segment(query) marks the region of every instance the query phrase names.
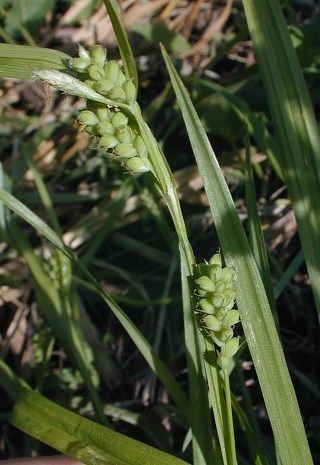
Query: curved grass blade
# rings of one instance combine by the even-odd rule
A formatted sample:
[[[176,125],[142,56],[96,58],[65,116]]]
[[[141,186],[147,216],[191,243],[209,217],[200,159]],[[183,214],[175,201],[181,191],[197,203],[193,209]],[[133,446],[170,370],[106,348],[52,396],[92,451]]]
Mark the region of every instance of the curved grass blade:
[[[242,323],[254,363],[281,458],[282,465],[312,465],[312,460],[297,401],[270,308],[263,284],[228,188],[223,176],[212,148],[188,94],[178,74],[163,48],[163,56],[181,109],[195,157],[203,180],[224,256],[228,265],[234,267],[236,271],[237,301],[241,316]]]
[[[285,181],[287,185],[297,222],[299,233],[319,317],[320,319],[320,251],[319,242],[320,220],[320,205],[318,200],[320,189],[320,137],[319,130],[304,78],[280,7],[280,3],[276,0],[243,0],[245,13],[256,54],[266,95],[272,118],[278,138],[282,156],[280,160]]]
[[[138,79],[136,66],[134,57],[128,40],[127,35],[124,29],[120,15],[117,3],[115,0],[104,0],[105,5],[111,21],[114,32],[116,36],[117,42],[120,52],[124,67],[125,73],[128,78],[131,78],[136,88],[138,87]]]
[[[31,79],[35,70],[46,70],[50,69],[59,70],[65,70],[69,68],[66,65],[70,57],[66,54],[62,52],[46,48],[6,44],[0,43],[0,77],[23,79]]]
[[[72,250],[66,247],[58,235],[35,214],[21,202],[13,196],[0,188],[0,201],[30,224],[36,229],[69,258],[84,275],[93,286],[121,323],[149,365],[167,389],[186,421],[190,424],[190,415],[188,399],[164,364],[156,353],[152,349],[149,343],[129,318],[112,298],[110,295],[105,292],[96,280],[90,273],[81,263]]]
[[[85,464],[93,465],[188,465],[185,461],[119,433],[93,422],[67,410],[50,401],[41,395],[26,389],[15,404],[10,423],[19,429],[65,454],[79,460]]]

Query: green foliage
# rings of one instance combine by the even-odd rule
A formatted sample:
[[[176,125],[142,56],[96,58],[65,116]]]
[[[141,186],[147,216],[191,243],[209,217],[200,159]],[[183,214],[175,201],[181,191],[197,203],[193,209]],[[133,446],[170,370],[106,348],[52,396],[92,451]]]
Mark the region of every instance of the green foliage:
[[[242,9],[226,1],[204,31],[203,2],[191,2],[188,8],[170,1],[155,20],[128,26],[139,36],[134,58],[115,0],[104,0],[120,50],[121,62],[114,58],[112,44],[107,52],[101,45],[79,45],[77,57],[35,46],[34,41],[52,25],[63,35],[71,33],[92,41],[90,25],[81,22],[97,9],[100,2],[76,3],[67,10],[66,2],[41,3],[17,14],[18,2],[6,2],[0,33],[9,44],[0,44],[0,76],[40,80],[70,96],[80,97],[82,101],[55,94],[37,81],[29,86],[38,95],[45,93],[45,100],[34,99],[30,107],[25,84],[5,83],[4,96],[9,99],[9,109],[2,112],[0,135],[5,174],[0,163],[0,234],[4,245],[0,252],[4,306],[8,285],[16,303],[32,308],[27,329],[33,352],[32,375],[26,377],[30,386],[0,360],[0,385],[15,402],[11,424],[58,450],[89,464],[184,463],[178,456],[199,465],[276,465],[275,454],[282,465],[311,464],[310,451],[278,334],[275,301],[293,287],[290,283],[305,258],[317,300],[319,261],[317,254],[318,133],[303,79],[279,7],[273,2],[243,1],[266,92],[266,102],[253,57]],[[301,60],[313,98],[318,103],[317,15],[307,22],[308,9],[286,1],[285,9],[293,44]],[[270,225],[276,216],[290,209],[281,183],[288,185],[302,241],[302,250],[298,254],[292,244],[269,250],[270,268],[263,230],[278,244],[277,228]],[[258,379],[274,435],[262,433],[259,426],[267,421],[256,387],[247,387],[243,362],[250,367],[248,346],[256,371],[248,373],[250,381]],[[280,329],[298,318],[305,308],[297,295],[281,307]],[[162,48],[171,83],[162,88],[163,63],[159,63],[158,40],[176,56],[184,82]],[[320,395],[311,375],[292,365],[290,352],[287,360],[303,389]],[[314,348],[305,335],[297,355],[309,365]],[[205,194],[185,140],[187,131],[207,196]],[[215,228],[203,224],[203,207],[209,204]],[[125,436],[86,419],[84,415],[123,431]],[[238,218],[248,216],[249,242]],[[142,13],[127,4],[121,5],[128,16]],[[227,266],[223,267],[220,253],[201,263],[220,246]],[[307,417],[305,423],[313,448],[316,441]],[[219,165],[205,132],[214,139]],[[16,92],[27,111],[17,111]],[[170,455],[143,444],[150,440]],[[5,358],[10,342],[10,325],[3,352]],[[95,34],[103,34],[98,13]],[[51,34],[38,41],[51,46]],[[181,294],[176,271],[180,259]],[[31,47],[10,44],[22,39]],[[137,64],[141,83],[138,102]],[[276,139],[266,105],[270,106]],[[59,402],[80,415],[61,409]],[[274,276],[280,277],[273,289]],[[184,85],[190,86],[190,97]]]

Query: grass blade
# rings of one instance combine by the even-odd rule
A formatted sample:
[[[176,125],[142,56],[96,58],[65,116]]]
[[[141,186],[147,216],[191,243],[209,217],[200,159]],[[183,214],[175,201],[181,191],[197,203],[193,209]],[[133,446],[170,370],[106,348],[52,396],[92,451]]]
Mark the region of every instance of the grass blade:
[[[120,15],[117,3],[115,0],[104,0],[105,5],[111,21],[114,32],[116,36],[117,42],[120,52],[124,67],[125,73],[127,77],[132,79],[134,84],[137,89],[138,85],[138,79],[136,66],[134,57],[128,40],[127,35],[124,29]]]
[[[190,416],[188,400],[176,381],[159,357],[152,349],[149,343],[138,329],[113,299],[110,295],[106,293],[95,279],[90,273],[81,263],[75,255],[72,250],[66,247],[58,235],[35,214],[21,202],[13,196],[0,188],[0,201],[30,224],[68,257],[83,273],[87,279],[116,316],[127,332],[151,368],[156,374],[166,388],[178,407],[181,413],[188,423],[190,423]]]
[[[237,301],[241,316],[242,323],[258,377],[283,465],[311,465],[312,461],[297,401],[268,301],[260,276],[234,205],[227,185],[224,179],[214,153],[189,96],[177,72],[173,66],[165,50],[163,50],[164,59],[181,109],[195,156],[205,187],[224,256],[228,265],[234,267],[236,271]]]
[[[33,47],[18,45],[4,44],[0,44],[0,77],[11,77],[17,79],[31,79],[35,69],[40,70],[46,70],[50,69],[59,70],[65,70],[68,68],[66,64],[70,58],[68,55],[62,52],[50,49],[39,47]],[[15,58],[19,56],[19,60]]]
[[[278,1],[274,0],[244,0],[244,6],[248,24],[259,65],[269,107],[280,145],[282,157],[280,161],[297,221],[299,234],[320,319],[320,251],[319,242],[320,220],[320,207],[318,199],[320,188],[320,135],[310,99],[300,66]]]
[[[249,237],[251,249],[261,276],[273,314],[278,325],[275,301],[266,247],[261,227],[259,215],[257,208],[257,201],[250,155],[250,144],[248,134],[246,134],[245,139],[246,152],[245,171],[246,176],[245,179],[246,201],[248,216]]]
[[[147,465],[151,464],[160,465],[188,465],[185,461],[102,426],[71,412],[61,407],[42,396],[30,390],[26,389],[15,405],[10,421],[14,426],[65,454],[89,465]]]
[[[75,367],[79,369],[93,404],[98,417],[101,422],[105,424],[106,418],[103,412],[103,404],[98,393],[96,381],[98,377],[95,368],[88,357],[88,347],[85,343],[79,322],[78,308],[74,303],[74,290],[66,286],[63,290],[59,288],[61,285],[56,279],[56,283],[49,277],[40,260],[34,253],[23,232],[16,222],[12,220],[8,229],[9,234],[13,242],[23,257],[31,273],[34,283],[36,294],[36,299],[41,310],[45,318],[49,323],[55,335],[65,349]]]

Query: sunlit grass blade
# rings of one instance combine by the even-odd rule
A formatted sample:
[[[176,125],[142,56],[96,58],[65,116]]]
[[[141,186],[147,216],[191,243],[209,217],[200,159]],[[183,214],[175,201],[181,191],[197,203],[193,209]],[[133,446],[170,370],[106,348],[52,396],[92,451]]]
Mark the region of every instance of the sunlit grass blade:
[[[164,59],[180,106],[194,153],[208,198],[219,238],[223,254],[228,265],[234,267],[237,290],[237,301],[247,341],[255,366],[271,423],[282,461],[282,465],[290,465],[313,464],[299,408],[273,318],[261,278],[237,213],[230,193],[221,171],[214,153],[189,96],[177,72],[173,66],[165,50],[163,50]]]
[[[68,69],[66,65],[70,57],[66,54],[62,52],[50,49],[39,47],[34,47],[6,44],[0,44],[0,77],[10,77],[18,79],[31,79],[35,70],[47,69],[62,70]],[[18,56],[20,60],[16,60]]]
[[[280,160],[285,182],[288,188],[297,221],[300,238],[318,311],[320,318],[320,243],[319,239],[320,223],[320,204],[318,199],[320,190],[320,136],[312,105],[298,60],[278,1],[274,0],[243,0],[246,16],[261,74],[269,107],[281,150],[282,156]]]
[[[119,8],[115,0],[104,0],[104,3],[108,12],[117,41],[124,67],[125,73],[128,77],[132,79],[134,84],[137,89],[138,86],[138,79],[136,66],[134,57],[125,31],[122,22],[119,11]]]
[[[0,188],[0,201],[40,232],[47,239],[66,255],[84,275],[115,315],[136,345],[142,355],[164,385],[175,402],[185,420],[190,423],[189,401],[169,371],[156,353],[152,349],[149,343],[130,319],[113,299],[102,288],[96,280],[90,273],[81,263],[75,255],[72,250],[65,246],[65,245],[57,234],[26,206],[12,195]]]
[[[160,449],[168,451],[172,450],[172,444],[169,439],[169,434],[161,424],[159,424],[158,420],[145,413],[131,411],[113,404],[105,404],[104,409],[105,415],[110,418],[120,420],[132,425],[135,425],[143,429],[143,430]],[[31,387],[8,366],[4,361],[0,359],[0,387],[9,395],[12,400],[17,401],[27,388],[31,390]]]
[[[50,401],[44,397],[30,390],[26,389],[16,403],[10,421],[17,428],[63,453],[88,465],[145,465],[188,465],[185,461],[180,459],[93,422],[67,410]]]

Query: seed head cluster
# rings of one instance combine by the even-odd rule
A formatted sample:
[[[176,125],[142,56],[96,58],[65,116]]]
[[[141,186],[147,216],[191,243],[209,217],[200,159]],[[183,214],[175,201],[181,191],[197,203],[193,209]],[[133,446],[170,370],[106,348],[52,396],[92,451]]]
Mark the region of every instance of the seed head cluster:
[[[140,134],[126,115],[117,108],[117,103],[123,103],[130,106],[134,104],[136,99],[136,89],[131,79],[127,79],[119,63],[113,60],[107,60],[106,50],[100,46],[96,46],[89,52],[80,45],[79,50],[79,57],[71,59],[69,63],[70,67],[86,85],[113,102],[116,106],[111,108],[90,101],[87,105],[87,109],[79,112],[79,120],[88,133],[97,137],[99,147],[105,150],[112,156],[120,161],[131,173],[142,173],[150,171],[151,167],[148,158],[148,151]]]
[[[233,336],[233,329],[235,324],[239,322],[239,311],[233,308],[235,304],[235,293],[233,281],[234,271],[232,267],[223,267],[220,254],[214,254],[208,263],[199,266],[201,275],[196,281],[197,311],[200,316],[200,323],[202,328],[208,333],[220,350],[218,357],[218,362],[221,367],[226,367],[230,358],[236,353],[239,347],[239,338]]]

